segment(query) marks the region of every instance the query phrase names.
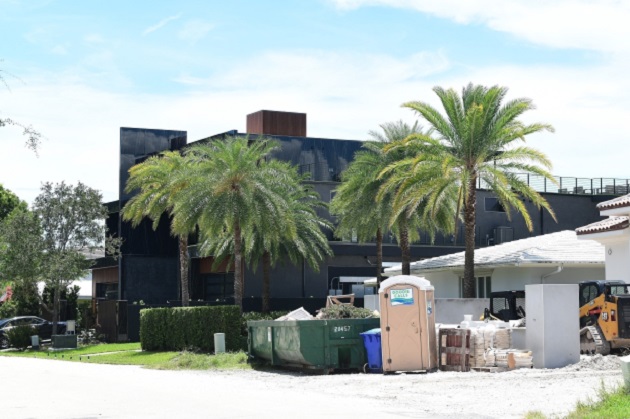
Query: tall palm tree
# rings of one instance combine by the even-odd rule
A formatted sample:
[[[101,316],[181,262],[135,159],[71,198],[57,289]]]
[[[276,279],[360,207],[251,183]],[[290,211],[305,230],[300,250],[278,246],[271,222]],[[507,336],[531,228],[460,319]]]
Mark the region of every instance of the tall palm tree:
[[[409,125],[401,121],[380,124],[382,132],[372,131],[369,134],[372,140],[364,143],[363,149],[357,152],[352,162],[342,174],[342,181],[331,204],[331,212],[340,219],[335,234],[342,237],[355,234],[360,242],[365,242],[376,238],[377,256],[377,284],[382,280],[382,247],[384,234],[391,230],[396,236],[401,249],[402,271],[405,275],[410,273],[410,243],[417,240],[419,227],[432,235],[436,228],[432,219],[420,217],[418,212],[402,210],[395,212],[393,206],[394,192],[383,188],[388,178],[381,174],[386,168],[407,157],[406,151],[403,147],[389,153],[385,152],[387,146],[401,141],[413,134],[423,133],[418,124]]]
[[[249,229],[264,223],[274,224],[273,220],[283,220],[288,211],[287,202],[275,184],[284,180],[286,175],[265,160],[269,154],[278,148],[278,144],[262,139],[251,141],[246,137],[229,137],[223,140],[217,140],[193,146],[187,150],[185,156],[188,166],[186,177],[188,184],[175,203],[174,210],[173,224],[178,230],[189,231],[197,225],[202,236],[208,238],[229,236],[233,242],[234,264],[234,281],[235,303],[242,311],[242,301],[244,289],[244,277],[243,273],[245,251],[244,240]],[[284,228],[291,231],[296,227],[284,223]]]
[[[249,227],[243,234],[243,250],[245,262],[255,271],[260,260],[263,267],[262,312],[268,312],[270,308],[271,269],[281,260],[287,259],[295,265],[304,262],[318,272],[320,262],[327,256],[332,255],[324,229],[332,229],[332,224],[317,215],[316,208],[323,206],[319,196],[312,188],[302,183],[305,178],[299,176],[295,168],[286,163],[275,161],[268,162],[286,174],[285,178],[278,176],[276,180],[282,179],[282,182],[274,182],[273,187],[281,189],[280,193],[287,201],[288,211],[281,220],[270,215],[261,217],[260,222]],[[233,236],[229,235],[211,237],[203,236],[200,248],[201,255],[213,255],[215,259],[215,267],[234,256]]]
[[[175,201],[179,194],[187,187],[187,177],[185,173],[187,168],[184,158],[178,151],[166,151],[157,156],[153,156],[129,169],[130,176],[125,187],[126,192],[139,191],[125,205],[121,212],[124,221],[130,221],[135,228],[146,217],[152,220],[153,230],[157,229],[160,219],[164,213],[172,217]],[[188,255],[187,251],[188,243],[188,234],[192,229],[177,229],[171,222],[171,232],[178,240],[180,267],[181,298],[183,306],[189,306]]]
[[[555,219],[555,215],[546,200],[515,173],[522,172],[537,174],[556,183],[550,172],[552,162],[540,151],[521,145],[527,135],[542,131],[554,131],[550,125],[541,123],[525,124],[518,119],[526,111],[535,109],[530,99],[521,98],[503,102],[508,88],[495,86],[491,87],[470,84],[463,88],[461,97],[452,89],[445,90],[439,87],[433,89],[438,96],[446,114],[442,115],[437,109],[424,102],[407,102],[402,106],[413,110],[428,123],[431,135],[414,134],[401,143],[388,148],[389,153],[401,148],[412,150],[414,155],[391,166],[387,170],[397,173],[391,177],[390,182],[398,186],[394,207],[412,207],[423,205],[427,214],[434,214],[444,205],[455,206],[457,216],[463,216],[465,231],[465,261],[463,291],[465,299],[475,297],[474,258],[476,189],[479,181],[492,190],[510,217],[513,208],[523,216],[528,229],[532,231],[532,222],[522,198],[529,200],[539,208],[545,208]]]

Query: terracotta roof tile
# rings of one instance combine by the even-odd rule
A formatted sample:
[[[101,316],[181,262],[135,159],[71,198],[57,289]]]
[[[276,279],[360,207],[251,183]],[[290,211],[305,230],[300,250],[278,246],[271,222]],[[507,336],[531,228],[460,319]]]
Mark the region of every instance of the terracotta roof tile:
[[[611,200],[605,201],[598,204],[597,207],[600,210],[604,210],[623,207],[630,206],[630,194],[618,197]]]
[[[627,228],[630,226],[629,219],[627,216],[614,216],[576,229],[577,235],[581,235],[598,233],[603,232],[619,230]]]

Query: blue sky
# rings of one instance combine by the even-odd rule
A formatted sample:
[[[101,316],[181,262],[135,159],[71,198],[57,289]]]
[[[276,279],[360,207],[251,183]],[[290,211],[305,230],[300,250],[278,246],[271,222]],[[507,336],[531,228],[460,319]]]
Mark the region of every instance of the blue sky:
[[[548,154],[554,163],[554,173],[565,176],[630,178],[625,156],[629,150],[625,125],[630,109],[628,97],[630,61],[629,7],[618,1],[554,0],[450,0],[434,1],[416,0],[184,1],[172,2],[0,0],[0,68],[11,88],[0,90],[0,114],[34,125],[47,136],[38,158],[23,148],[19,130],[4,127],[0,132],[0,142],[6,151],[0,154],[0,182],[31,202],[42,181],[83,181],[103,191],[106,200],[116,200],[119,126],[187,129],[190,141],[231,129],[245,130],[245,115],[263,108],[308,113],[309,136],[362,139],[381,123],[398,119],[414,122],[414,115],[399,104],[415,99],[437,104],[431,88],[436,85],[458,89],[469,82],[508,86],[512,97],[531,97],[539,108],[524,119],[554,124],[557,133],[533,136],[530,143]]]

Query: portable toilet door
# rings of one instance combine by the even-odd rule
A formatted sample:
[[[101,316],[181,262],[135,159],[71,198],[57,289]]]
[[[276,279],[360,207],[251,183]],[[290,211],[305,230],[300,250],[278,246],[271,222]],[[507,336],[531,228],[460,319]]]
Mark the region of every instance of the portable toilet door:
[[[433,370],[437,367],[437,353],[435,329],[434,298],[434,289],[426,279],[413,276],[406,276],[402,275],[390,278],[382,282],[379,291],[381,310],[381,334],[383,365],[383,372]]]

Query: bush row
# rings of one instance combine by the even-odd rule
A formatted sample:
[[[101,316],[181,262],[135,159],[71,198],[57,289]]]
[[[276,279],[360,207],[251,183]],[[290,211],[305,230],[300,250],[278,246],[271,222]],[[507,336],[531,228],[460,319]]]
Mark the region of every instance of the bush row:
[[[241,330],[241,317],[238,306],[212,306],[207,307],[156,308],[140,310],[140,340],[142,349],[152,351],[193,349],[211,352],[214,350],[214,333],[226,333],[226,349],[231,352],[242,348]]]

